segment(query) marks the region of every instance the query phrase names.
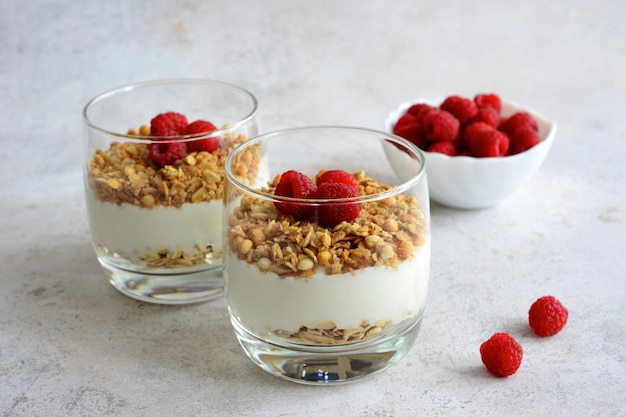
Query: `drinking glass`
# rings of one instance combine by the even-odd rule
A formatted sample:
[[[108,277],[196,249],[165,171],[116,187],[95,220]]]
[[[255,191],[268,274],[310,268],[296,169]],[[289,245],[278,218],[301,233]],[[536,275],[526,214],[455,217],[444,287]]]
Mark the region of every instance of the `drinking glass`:
[[[338,384],[357,380],[383,371],[404,357],[416,340],[426,304],[430,265],[430,212],[423,153],[412,144],[392,134],[363,128],[340,126],[311,126],[268,132],[246,142],[233,151],[227,159],[224,222],[224,274],[230,319],[239,342],[248,357],[264,370],[288,380],[306,384]]]
[[[84,180],[87,211],[93,244],[97,258],[113,286],[127,296],[152,303],[181,304],[210,300],[223,294],[222,257],[222,215],[226,157],[233,148],[257,134],[257,101],[252,94],[241,87],[214,80],[176,79],[144,82],[117,88],[97,96],[87,103],[83,111],[84,129]]]

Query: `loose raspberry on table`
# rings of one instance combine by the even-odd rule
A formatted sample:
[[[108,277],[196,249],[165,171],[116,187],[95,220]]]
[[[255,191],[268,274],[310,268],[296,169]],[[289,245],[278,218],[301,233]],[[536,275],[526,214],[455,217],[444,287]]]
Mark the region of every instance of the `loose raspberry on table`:
[[[331,228],[343,221],[350,222],[357,218],[362,208],[361,202],[332,202],[328,201],[320,204],[317,214],[318,216],[317,221],[321,226]],[[325,182],[320,184],[317,191],[316,198],[329,200],[358,197],[359,193],[357,189],[350,185],[342,183]]]
[[[569,314],[567,308],[558,300],[552,296],[545,296],[536,300],[531,306],[529,310],[529,324],[532,329],[538,336],[545,337],[554,335],[560,332],[567,323]]]
[[[491,107],[495,109],[499,114],[501,111],[501,101],[500,97],[496,94],[492,93],[487,93],[483,94],[478,94],[474,97],[474,101],[479,109],[486,107]]]
[[[451,156],[457,156],[457,149],[453,143],[449,141],[439,141],[431,144],[427,149],[428,152],[436,152],[444,154]]]
[[[510,145],[509,154],[512,155],[520,153],[525,151],[537,145],[540,141],[540,137],[537,131],[530,126],[520,126],[512,132],[508,134],[511,143]]]
[[[459,120],[450,113],[444,110],[435,110],[426,114],[423,119],[423,124],[422,126],[425,137],[432,142],[441,141],[453,141],[458,136],[460,125]]]
[[[325,171],[316,178],[316,184],[319,188],[323,183],[339,183],[346,184],[352,187],[356,190],[358,195],[359,188],[359,184],[356,178],[350,173],[344,170],[329,170]]]
[[[149,158],[158,166],[170,165],[182,159],[186,156],[186,147],[184,143],[180,142],[173,142],[162,141],[158,142],[152,142],[149,146]]]
[[[187,128],[188,122],[186,116],[176,112],[166,112],[158,115],[153,118],[150,125],[151,129],[150,136],[161,137],[167,137],[171,136],[184,135]]]
[[[312,198],[317,194],[317,186],[312,179],[305,175],[294,170],[289,170],[282,174],[273,194],[280,196],[303,199]],[[299,218],[303,218],[311,214],[311,206],[298,202],[278,201],[274,203],[276,208],[282,213],[289,214]]]
[[[468,98],[455,95],[446,98],[441,104],[439,108],[448,112],[458,119],[462,126],[466,124],[477,113],[478,109],[475,102]]]
[[[509,138],[503,133],[495,129],[491,128],[487,130],[482,130],[473,135],[468,143],[470,154],[475,157],[497,157],[506,155],[509,147]]]
[[[519,368],[521,364],[523,355],[523,350],[520,344],[511,336],[507,333],[495,333],[491,338],[481,344],[480,349],[481,358],[488,371],[497,376],[502,377],[506,377],[514,374]]]
[[[188,152],[202,152],[200,151],[212,152],[218,149],[220,144],[220,139],[216,136],[209,137],[187,142],[187,148]],[[185,132],[185,135],[199,135],[211,132],[217,129],[212,123],[204,120],[196,120],[188,125]]]

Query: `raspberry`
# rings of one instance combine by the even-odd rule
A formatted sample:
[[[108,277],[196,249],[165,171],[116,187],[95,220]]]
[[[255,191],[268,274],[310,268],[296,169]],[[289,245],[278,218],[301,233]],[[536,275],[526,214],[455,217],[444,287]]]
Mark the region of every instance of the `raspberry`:
[[[290,170],[283,173],[276,187],[274,194],[280,196],[304,199],[314,197],[317,191],[317,185],[307,176],[294,170]],[[311,207],[302,203],[294,202],[286,202],[274,202],[275,206],[281,213],[288,214],[301,218],[305,217],[311,213]]]
[[[359,188],[359,184],[356,178],[350,173],[346,171],[342,170],[328,170],[319,175],[316,180],[316,184],[318,187],[325,183],[341,183],[346,184],[354,188],[358,195]]]
[[[444,110],[434,110],[424,115],[423,124],[423,132],[426,138],[432,142],[441,141],[452,141],[459,135],[459,120],[455,118],[452,114]]]
[[[437,110],[437,108],[431,105],[424,103],[416,103],[409,107],[406,113],[412,115],[418,121],[422,121],[424,116],[428,113],[434,110]]]
[[[166,112],[158,115],[151,120],[151,136],[162,137],[171,136],[184,135],[188,124],[187,118],[182,114],[174,112]]]
[[[514,130],[509,136],[511,143],[509,153],[511,155],[517,154],[525,151],[531,148],[536,145],[540,142],[540,137],[537,131],[530,126],[521,126]]]
[[[512,115],[507,119],[501,122],[499,129],[506,133],[511,134],[519,128],[524,126],[529,127],[537,131],[538,129],[537,123],[535,119],[528,113],[524,112],[519,112]]]
[[[418,122],[417,118],[411,114],[407,113],[406,113],[398,119],[395,125],[394,129],[397,129],[402,127],[406,125],[411,125],[417,122]]]
[[[455,149],[457,154],[458,154],[458,152],[463,150],[463,143],[462,143],[460,134],[458,134],[451,142]]]
[[[436,152],[445,154],[451,156],[455,156],[457,153],[456,148],[452,142],[446,141],[439,141],[431,144],[427,149],[428,152]]]
[[[425,149],[429,146],[429,141],[425,137],[422,132],[422,128],[421,123],[414,119],[414,121],[409,123],[405,123],[399,127],[396,125],[393,132],[396,135],[408,140],[417,146],[421,149]]]
[[[186,147],[184,143],[178,142],[156,141],[158,142],[152,142],[149,146],[149,158],[156,164],[160,166],[170,165],[179,160],[184,158],[186,154]]]
[[[202,152],[200,151],[212,152],[219,148],[220,141],[219,137],[216,136],[212,137],[204,138],[188,142],[187,143],[187,148],[188,152]],[[187,126],[185,133],[187,135],[199,135],[216,130],[216,126],[207,121],[201,120],[196,120]]]
[[[439,107],[439,108],[448,112],[458,119],[461,125],[464,125],[477,113],[478,109],[475,103],[470,99],[455,95],[447,97]]]
[[[478,109],[477,113],[469,120],[468,124],[479,122],[483,122],[495,128],[499,127],[500,121],[500,117],[499,112],[490,106],[486,106]]]
[[[393,133],[406,139],[425,151],[442,153],[453,156],[492,157],[513,155],[531,148],[540,142],[537,122],[529,112],[518,112],[504,118],[500,113],[502,109],[502,101],[496,93],[483,93],[474,95],[473,99],[451,94],[437,107],[424,103],[417,103],[410,106],[394,126]],[[444,141],[451,142],[452,146],[439,143]],[[486,126],[490,127],[488,133],[483,132]]]
[[[479,109],[486,107],[491,107],[499,113],[501,112],[501,100],[499,96],[495,94],[491,93],[485,94],[478,94],[474,97],[474,101]]]
[[[321,226],[331,228],[343,221],[350,222],[358,217],[362,207],[361,202],[324,202],[319,206],[318,213],[318,222]],[[357,197],[360,193],[352,186],[344,183],[324,182],[318,188],[316,197],[322,199],[335,199]]]
[[[481,344],[480,349],[481,358],[488,371],[497,376],[502,377],[506,377],[514,374],[519,368],[522,362],[523,352],[521,345],[511,336],[507,333],[495,333],[491,338]]]
[[[529,324],[532,329],[537,335],[542,337],[551,336],[561,331],[567,323],[568,317],[568,312],[567,308],[563,306],[561,302],[552,296],[545,296],[536,300],[531,306],[529,310]]]
[[[475,122],[469,124],[465,126],[461,133],[461,142],[462,146],[469,149],[469,144],[478,133],[484,130],[492,130],[493,128],[488,124],[484,122]]]
[[[500,156],[506,156],[509,150],[510,146],[510,141],[509,137],[505,134],[503,134],[497,130],[494,129],[494,135],[498,137],[499,145],[499,150]]]
[[[153,129],[151,129],[150,135],[152,136],[153,140],[161,140],[167,137],[170,137],[181,136],[178,131],[174,130],[175,129],[165,127],[158,131],[158,134],[153,134]]]
[[[497,157],[506,155],[509,147],[509,138],[503,133],[495,129],[491,128],[489,129],[481,130],[471,137],[469,144],[469,149],[472,156],[477,157]]]

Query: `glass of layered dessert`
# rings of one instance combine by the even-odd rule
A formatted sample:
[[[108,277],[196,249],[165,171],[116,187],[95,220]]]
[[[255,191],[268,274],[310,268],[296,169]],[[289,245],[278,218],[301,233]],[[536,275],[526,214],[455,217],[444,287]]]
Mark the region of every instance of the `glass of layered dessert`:
[[[289,380],[307,384],[338,384],[352,381],[383,371],[404,357],[415,341],[425,309],[430,269],[430,220],[428,192],[423,154],[416,146],[392,134],[363,128],[318,126],[289,129],[263,134],[241,145],[227,157],[224,221],[224,273],[229,314],[238,340],[249,358],[266,371]]]
[[[253,95],[240,87],[217,81],[181,79],[146,82],[121,87],[102,94],[90,100],[83,110],[85,151],[84,180],[87,212],[96,255],[112,285],[126,295],[144,301],[168,304],[182,304],[208,300],[223,294],[222,255],[222,215],[225,177],[224,166],[228,153],[238,145],[257,134],[256,114],[257,102]]]

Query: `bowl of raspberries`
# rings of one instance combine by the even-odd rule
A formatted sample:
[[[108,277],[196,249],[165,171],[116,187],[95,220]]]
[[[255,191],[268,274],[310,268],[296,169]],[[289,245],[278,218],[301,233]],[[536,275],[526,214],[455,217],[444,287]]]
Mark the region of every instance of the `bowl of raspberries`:
[[[424,151],[431,199],[448,207],[464,209],[480,209],[493,207],[523,186],[540,167],[552,144],[556,131],[556,123],[547,119],[530,109],[509,101],[503,101],[496,93],[484,93],[469,97],[451,95],[439,100],[427,100],[419,99],[402,104],[394,111],[389,114],[385,122],[385,129],[406,139]]]

